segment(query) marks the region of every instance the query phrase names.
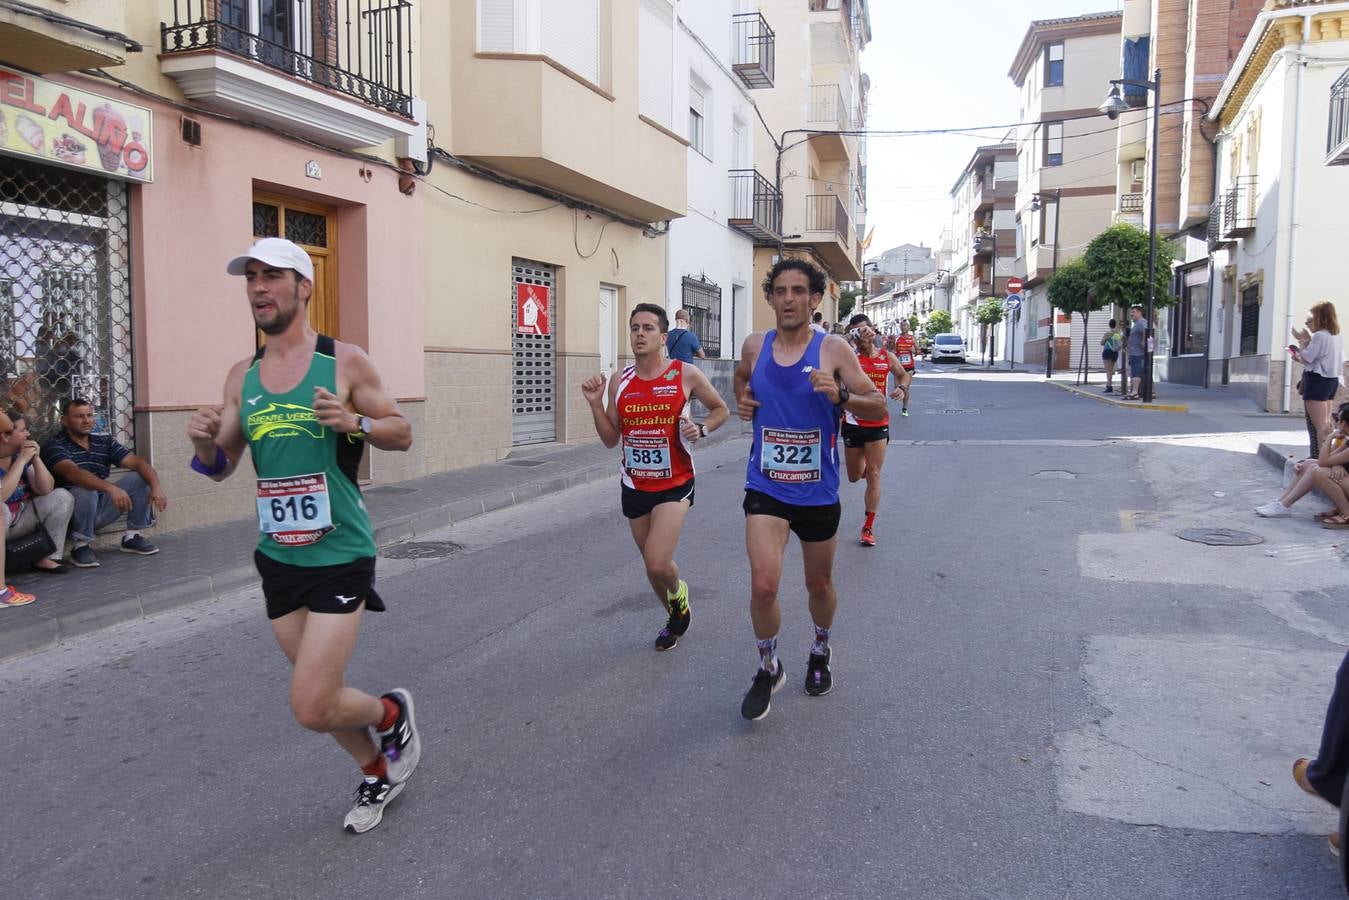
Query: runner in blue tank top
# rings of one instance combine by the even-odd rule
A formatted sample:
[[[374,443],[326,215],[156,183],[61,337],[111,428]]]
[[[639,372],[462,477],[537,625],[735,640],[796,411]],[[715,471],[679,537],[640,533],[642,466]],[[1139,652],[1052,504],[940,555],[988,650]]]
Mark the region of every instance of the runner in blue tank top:
[[[792,532],[801,542],[810,612],[815,625],[815,639],[808,659],[805,688],[809,695],[825,695],[832,688],[830,633],[837,604],[832,571],[840,513],[838,432],[840,417],[846,409],[862,419],[881,419],[886,413],[886,400],[860,366],[857,356],[843,338],[815,332],[809,327],[813,310],[822,302],[826,285],[825,274],[804,259],[785,259],[771,269],[764,283],[765,296],[776,317],[775,330],[751,334],[746,338],[734,378],[740,418],[753,423],[753,440],[745,485],[746,540],[751,572],[751,616],[761,663],[742,704],[742,716],[753,721],[765,717],[773,695],[785,682],[785,673],[775,650],[782,617],[778,597],[785,546]]]

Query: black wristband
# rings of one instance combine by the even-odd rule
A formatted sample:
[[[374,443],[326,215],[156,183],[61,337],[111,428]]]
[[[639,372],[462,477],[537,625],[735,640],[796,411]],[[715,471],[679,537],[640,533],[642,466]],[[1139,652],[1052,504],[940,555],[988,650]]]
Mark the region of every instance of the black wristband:
[[[841,408],[846,405],[850,397],[850,393],[846,385],[838,385],[838,391],[839,399],[836,405],[837,407]]]

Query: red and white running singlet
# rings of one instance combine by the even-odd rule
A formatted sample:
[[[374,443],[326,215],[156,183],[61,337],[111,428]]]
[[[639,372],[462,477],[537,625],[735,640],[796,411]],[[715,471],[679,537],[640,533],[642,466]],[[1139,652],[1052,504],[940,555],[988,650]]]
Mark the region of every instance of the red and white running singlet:
[[[651,380],[640,379],[632,365],[621,374],[616,395],[623,453],[622,482],[627,487],[641,491],[660,492],[680,487],[695,476],[689,445],[679,429],[681,417],[688,403],[682,380],[682,362],[674,359],[662,374]]]
[[[883,397],[886,396],[887,379],[890,372],[890,365],[887,353],[882,350],[879,356],[864,356],[859,354],[859,362],[863,370],[871,380]],[[850,411],[845,411],[845,422],[852,425],[869,428],[876,428],[888,426],[889,419],[888,412],[884,418],[877,420],[859,419]]]
[[[901,333],[895,339],[895,353],[902,367],[912,371],[915,367],[914,357],[916,342],[913,333]]]

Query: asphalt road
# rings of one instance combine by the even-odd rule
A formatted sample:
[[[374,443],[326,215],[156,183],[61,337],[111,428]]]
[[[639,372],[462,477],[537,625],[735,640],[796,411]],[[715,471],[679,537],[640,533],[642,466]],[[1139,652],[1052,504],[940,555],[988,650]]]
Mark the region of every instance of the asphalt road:
[[[738,706],[755,668],[740,506],[746,440],[736,439],[698,454],[699,491],[678,555],[691,589],[694,625],[673,653],[650,650],[664,616],[646,588],[612,482],[595,484],[466,523],[434,536],[463,546],[445,559],[382,560],[380,587],[391,611],[368,616],[349,681],[374,692],[402,685],[414,691],[426,750],[421,767],[376,831],[353,837],[339,827],[359,776],[331,740],[299,729],[286,708],[288,673],[255,595],[246,593],[77,640],[49,652],[0,664],[0,706],[9,779],[0,878],[9,897],[738,897],[1330,898],[1343,896],[1324,841],[1335,812],[1295,789],[1287,772],[1295,755],[1314,755],[1325,701],[1349,631],[1340,540],[1307,520],[1257,520],[1248,510],[1277,491],[1277,476],[1249,452],[1266,419],[1125,411],[1072,397],[1027,377],[927,371],[917,379],[912,417],[895,421],[875,550],[853,543],[862,518],[861,485],[845,487],[833,694],[811,699],[801,689],[810,631],[795,544],[789,549],[781,649],[789,680],[765,721],[744,723]],[[1178,540],[1176,530],[1207,525],[1246,529],[1266,539],[1255,547],[1211,547]]]

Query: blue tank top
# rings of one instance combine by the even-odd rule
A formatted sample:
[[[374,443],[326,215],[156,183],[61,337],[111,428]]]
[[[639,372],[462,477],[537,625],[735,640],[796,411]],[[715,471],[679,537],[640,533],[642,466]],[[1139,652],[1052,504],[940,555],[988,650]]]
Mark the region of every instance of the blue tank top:
[[[786,504],[821,507],[839,502],[839,462],[837,446],[840,413],[824,394],[814,392],[809,373],[818,367],[825,334],[815,332],[801,359],[790,366],[780,366],[772,356],[776,331],[767,331],[749,383],[754,399],[760,403],[753,420],[754,436],[747,472],[746,489],[765,493]]]

